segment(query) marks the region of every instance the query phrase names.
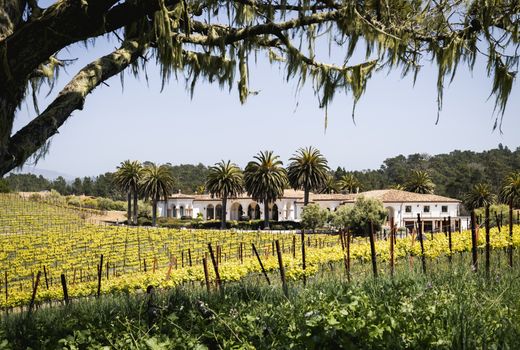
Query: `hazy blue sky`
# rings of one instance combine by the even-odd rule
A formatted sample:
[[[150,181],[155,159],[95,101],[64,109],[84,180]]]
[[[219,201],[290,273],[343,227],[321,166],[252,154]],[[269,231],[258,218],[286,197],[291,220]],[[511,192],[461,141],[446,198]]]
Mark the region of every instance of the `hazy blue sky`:
[[[483,150],[495,147],[500,143],[513,149],[520,145],[520,111],[519,86],[516,82],[505,114],[502,135],[497,131],[492,132],[494,100],[488,98],[491,86],[483,62],[478,62],[472,75],[464,68],[460,68],[456,79],[445,91],[444,105],[439,124],[435,126],[436,114],[436,69],[427,65],[422,70],[414,88],[410,77],[402,79],[398,71],[388,75],[384,72],[376,73],[368,83],[367,91],[357,106],[355,126],[351,120],[352,97],[338,94],[329,110],[328,129],[324,131],[324,111],[319,109],[310,84],[297,94],[295,82],[286,83],[283,70],[276,66],[270,66],[264,55],[259,55],[258,65],[251,64],[250,77],[250,89],[260,91],[258,95],[250,97],[245,105],[240,105],[235,86],[231,92],[219,89],[218,85],[199,84],[191,101],[182,77],[179,81],[174,80],[160,93],[161,85],[155,64],[148,66],[149,87],[144,79],[138,80],[126,74],[124,92],[117,77],[108,81],[110,87],[100,86],[88,97],[84,110],[76,112],[53,139],[50,153],[37,167],[78,176],[94,175],[113,170],[124,159],[148,160],[158,162],[212,164],[222,159],[229,159],[243,167],[258,151],[266,149],[274,150],[285,163],[298,147],[310,145],[318,147],[327,158],[331,167],[343,166],[349,170],[379,167],[384,159],[401,154],[420,153],[439,154],[458,149]],[[112,50],[118,44],[112,41],[87,50],[76,46],[67,52],[60,53],[60,57],[79,57],[78,63],[67,70],[72,75],[88,61]],[[17,129],[33,118],[34,113],[28,104],[23,106],[16,121]],[[68,74],[61,74],[59,87],[67,82]],[[49,100],[42,99],[40,108],[44,108]]]

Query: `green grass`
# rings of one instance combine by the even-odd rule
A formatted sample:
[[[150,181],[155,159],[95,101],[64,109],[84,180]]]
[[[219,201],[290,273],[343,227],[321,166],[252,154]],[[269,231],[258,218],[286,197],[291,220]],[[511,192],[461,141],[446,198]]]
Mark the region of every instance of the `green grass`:
[[[470,254],[455,255],[451,268],[446,258],[428,262],[428,275],[420,273],[420,259],[415,259],[413,269],[407,260],[398,264],[395,278],[388,277],[387,266],[380,266],[381,276],[377,279],[371,278],[371,264],[354,264],[352,283],[347,283],[342,264],[324,265],[304,289],[301,282],[290,282],[288,298],[283,294],[278,274],[271,274],[272,286],[268,286],[261,275],[253,275],[239,282],[225,285],[223,291],[208,294],[203,286],[189,283],[168,291],[158,291],[150,309],[148,295],[142,294],[108,296],[93,300],[78,300],[66,307],[43,308],[31,313],[13,313],[3,317],[0,327],[1,347],[21,349],[57,348],[80,349],[107,347],[122,349],[136,348],[149,349],[194,348],[323,349],[327,348],[394,349],[404,348],[415,349],[471,349],[520,348],[520,271],[506,267],[505,255],[497,250],[493,255],[491,276],[488,280],[483,272],[483,260],[479,272],[474,274],[469,267]],[[520,256],[515,252],[516,262]]]

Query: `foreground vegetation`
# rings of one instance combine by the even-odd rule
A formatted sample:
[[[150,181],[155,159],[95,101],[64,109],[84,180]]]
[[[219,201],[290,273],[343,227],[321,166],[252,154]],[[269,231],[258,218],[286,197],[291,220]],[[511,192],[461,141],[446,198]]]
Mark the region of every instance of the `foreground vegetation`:
[[[88,301],[82,300],[63,307],[37,310],[31,314],[17,313],[5,315],[0,326],[0,335],[3,348],[55,348],[78,349],[107,347],[119,349],[194,349],[239,348],[278,349],[301,348],[314,349],[333,348],[392,349],[403,348],[426,349],[517,348],[520,344],[520,299],[517,294],[520,287],[519,271],[506,267],[506,259],[501,252],[493,255],[493,268],[490,280],[470,270],[470,254],[457,254],[450,265],[445,258],[430,260],[431,266],[428,275],[421,274],[419,265],[403,260],[398,264],[395,277],[391,279],[386,273],[377,279],[370,277],[370,264],[357,264],[353,266],[351,282],[347,282],[341,263],[323,265],[303,288],[302,282],[290,282],[287,298],[283,293],[276,274],[270,274],[272,285],[267,285],[260,274],[254,274],[240,281],[225,284],[222,291],[209,293],[197,283],[188,282],[169,290],[157,292],[152,298],[147,294],[118,294]]]

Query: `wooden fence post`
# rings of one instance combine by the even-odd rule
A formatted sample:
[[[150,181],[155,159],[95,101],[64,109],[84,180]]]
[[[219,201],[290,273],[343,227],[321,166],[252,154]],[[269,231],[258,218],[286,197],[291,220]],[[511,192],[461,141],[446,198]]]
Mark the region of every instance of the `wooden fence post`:
[[[205,281],[208,293],[210,293],[210,289],[209,274],[208,269],[207,260],[204,256],[203,260],[203,264],[205,279]]]
[[[285,271],[283,263],[282,256],[280,249],[279,242],[277,239],[276,242],[275,240],[277,254],[281,277],[283,290],[286,297],[288,297],[288,290],[286,280]]]
[[[67,287],[65,274],[62,273],[61,276],[61,282],[63,290],[64,300],[66,305],[69,304],[68,290]]]
[[[390,271],[391,277],[394,277],[395,269],[395,258],[394,254],[395,242],[395,236],[394,219],[392,216],[390,219]]]
[[[48,280],[47,276],[46,267],[44,264],[44,275],[46,287],[47,291],[49,288]]]
[[[102,277],[103,259],[103,254],[101,254],[100,257],[100,263],[98,267],[98,280],[97,293],[97,297],[99,297],[101,292],[101,283]]]
[[[426,261],[424,249],[423,235],[422,228],[422,224],[420,215],[418,212],[417,216],[418,228],[418,232],[421,249],[421,256],[422,270],[425,275],[426,273]]]
[[[373,274],[374,278],[378,278],[377,265],[376,257],[375,244],[374,229],[373,222],[371,221],[369,222],[370,228],[370,232],[369,236],[371,252],[371,257]]]
[[[41,271],[38,271],[34,285],[28,311],[31,312],[32,312],[34,306],[37,290],[39,284],[41,273]]]
[[[450,252],[449,255],[448,259],[451,266],[452,260],[452,253],[453,255],[452,248],[452,235],[451,220],[451,216],[448,216],[448,234],[449,252]]]
[[[479,271],[478,270],[478,260],[476,230],[476,223],[475,212],[473,209],[471,212],[471,228],[472,248],[472,267],[475,272]]]
[[[218,264],[215,257],[211,244],[212,243],[208,243],[208,247],[209,249],[210,255],[214,269],[216,277],[216,281],[217,289],[221,290],[221,283],[220,276],[218,270]]]
[[[490,276],[490,231],[489,218],[489,214],[490,206],[486,204],[485,211],[485,238],[486,242],[485,251],[485,256],[486,262],[485,260],[486,277],[489,278]]]
[[[303,279],[303,283],[305,287],[306,284],[306,277],[305,273],[306,267],[305,245],[305,236],[304,229],[302,229],[301,232],[301,242],[302,260]]]
[[[270,285],[270,281],[264,267],[260,257],[254,244],[253,242],[252,244],[252,248],[257,258],[260,265],[262,271],[265,277],[268,284],[269,285]]]

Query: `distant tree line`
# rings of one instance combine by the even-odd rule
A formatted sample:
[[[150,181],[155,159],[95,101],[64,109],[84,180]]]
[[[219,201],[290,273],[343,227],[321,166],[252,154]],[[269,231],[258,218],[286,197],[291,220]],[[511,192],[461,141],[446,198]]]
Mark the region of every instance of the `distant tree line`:
[[[498,148],[480,152],[454,150],[450,153],[432,156],[425,154],[400,155],[384,160],[380,168],[374,170],[348,171],[343,167],[338,167],[334,170],[330,170],[327,181],[321,186],[320,192],[325,193],[353,192],[387,188],[408,189],[416,185],[418,192],[428,188],[440,195],[462,199],[465,193],[470,192],[475,183],[488,183],[494,193],[499,193],[504,178],[510,173],[520,169],[520,147],[513,151],[499,144]],[[38,191],[54,189],[64,195],[69,194],[99,196],[119,200],[126,200],[126,194],[114,185],[114,173],[108,172],[95,177],[76,178],[73,182],[67,182],[62,176],[52,181],[32,174],[11,174],[4,178],[4,182],[11,191]],[[174,165],[167,163],[163,165],[168,168],[174,179],[174,192],[181,191],[188,194],[206,192],[204,185],[209,174],[209,167],[202,164],[194,165],[188,164]],[[144,167],[151,162],[143,162]]]
[[[491,187],[491,191],[497,194],[500,190],[504,179],[511,172],[520,170],[520,146],[513,151],[499,144],[498,148],[481,152],[465,151],[456,150],[449,153],[432,156],[425,154],[411,154],[406,157],[402,155],[386,159],[378,170],[346,171],[345,168],[339,167],[334,171],[332,176],[338,182],[346,175],[350,175],[357,181],[360,191],[388,188],[396,188],[405,189],[413,170],[428,173],[431,180],[435,186],[435,194],[461,199],[469,192],[476,183],[488,183]]]

